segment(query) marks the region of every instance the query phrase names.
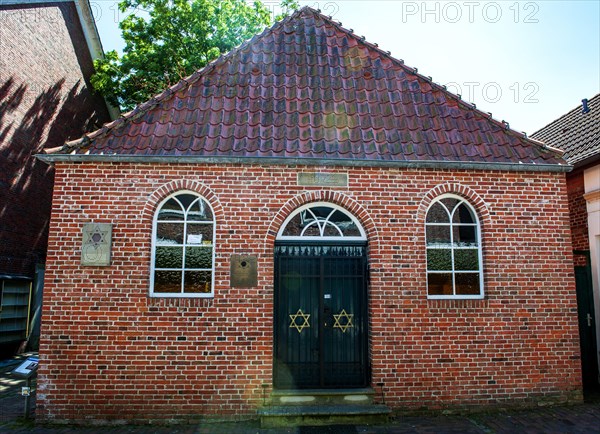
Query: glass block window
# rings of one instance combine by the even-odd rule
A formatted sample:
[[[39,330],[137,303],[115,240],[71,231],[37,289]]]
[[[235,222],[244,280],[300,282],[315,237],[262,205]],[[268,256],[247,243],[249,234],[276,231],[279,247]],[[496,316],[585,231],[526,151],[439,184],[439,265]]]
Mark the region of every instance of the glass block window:
[[[356,218],[345,210],[333,204],[322,202],[318,202],[303,206],[290,215],[284,222],[277,236],[277,240],[307,240],[312,239],[317,240],[334,239],[338,241],[347,240],[351,241],[362,240],[366,240],[366,236],[362,227]]]
[[[213,293],[214,255],[214,235],[215,227],[213,213],[207,201],[195,193],[185,191],[176,193],[163,201],[158,208],[155,215],[152,240],[152,263],[151,296],[160,297],[211,297]]]
[[[477,216],[471,205],[459,196],[449,195],[443,195],[432,203],[426,215],[427,286],[429,298],[483,298],[483,286],[482,255],[480,237],[480,227]]]

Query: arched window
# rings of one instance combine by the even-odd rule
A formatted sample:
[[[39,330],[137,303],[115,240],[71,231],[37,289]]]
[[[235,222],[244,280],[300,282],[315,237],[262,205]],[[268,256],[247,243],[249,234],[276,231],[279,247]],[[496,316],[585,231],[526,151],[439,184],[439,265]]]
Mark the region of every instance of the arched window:
[[[215,227],[213,213],[207,201],[197,194],[189,191],[181,191],[170,196],[160,204],[154,218],[152,242],[152,271],[150,295],[157,297],[209,297],[213,295],[214,269],[214,238]]]
[[[335,205],[324,202],[317,202],[305,205],[299,208],[285,220],[277,236],[277,240],[322,240],[330,239],[338,241],[366,241],[366,236],[364,230],[356,218],[345,210]]]
[[[480,227],[477,215],[472,206],[462,198],[458,196],[447,194],[438,198],[430,205],[426,217],[427,278],[428,298],[483,298],[483,284],[482,255],[480,237]]]

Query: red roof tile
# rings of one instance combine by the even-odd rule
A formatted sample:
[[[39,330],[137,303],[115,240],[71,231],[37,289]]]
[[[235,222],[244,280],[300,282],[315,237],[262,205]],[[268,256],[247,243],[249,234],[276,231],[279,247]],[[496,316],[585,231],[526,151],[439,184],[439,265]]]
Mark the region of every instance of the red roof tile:
[[[376,47],[312,9],[304,8],[142,105],[104,127],[64,146],[58,153],[166,156],[246,157],[272,157],[419,162],[424,161],[541,164],[565,164],[558,152],[513,131],[472,106]]]

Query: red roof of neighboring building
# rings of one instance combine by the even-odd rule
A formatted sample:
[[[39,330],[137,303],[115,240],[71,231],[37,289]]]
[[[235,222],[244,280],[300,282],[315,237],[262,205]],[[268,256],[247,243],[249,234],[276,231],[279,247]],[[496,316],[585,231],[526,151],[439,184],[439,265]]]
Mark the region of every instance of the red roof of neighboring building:
[[[535,138],[564,151],[564,159],[570,164],[578,166],[595,159],[600,158],[600,93],[588,100],[585,109],[582,104],[544,127],[532,135]]]
[[[510,163],[515,164],[564,164],[559,152],[509,129],[507,125],[478,110],[396,59],[311,8],[305,7],[117,120],[61,148],[58,153],[151,156],[248,157],[281,157],[365,161]]]

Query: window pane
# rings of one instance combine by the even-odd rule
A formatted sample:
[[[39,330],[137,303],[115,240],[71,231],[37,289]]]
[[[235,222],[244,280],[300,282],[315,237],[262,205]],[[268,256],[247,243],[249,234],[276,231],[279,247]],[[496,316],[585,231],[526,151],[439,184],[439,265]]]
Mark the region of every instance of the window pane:
[[[213,238],[213,224],[196,224],[190,223],[187,227],[187,245],[209,244],[208,245],[212,244]]]
[[[184,225],[180,223],[157,223],[157,236],[156,243],[162,245],[167,244],[183,244],[183,239]]]
[[[187,218],[191,221],[208,221],[213,222],[213,217],[210,208],[206,202],[201,199],[199,199],[189,208]]]
[[[430,271],[452,271],[452,264],[451,249],[427,249],[427,269]]]
[[[450,223],[449,215],[445,208],[439,203],[435,203],[429,210],[426,217],[426,223]]]
[[[452,273],[428,273],[428,295],[453,295],[452,284]]]
[[[184,276],[184,293],[211,293],[211,271],[185,271]]]
[[[478,249],[455,249],[454,252],[455,270],[466,270],[475,271],[479,270],[479,260]]]
[[[446,206],[446,207],[450,213],[452,213],[454,209],[461,201],[457,199],[453,198],[445,198],[439,201],[441,202],[441,203]]]
[[[310,208],[310,211],[318,218],[316,219],[322,220],[326,219],[332,212],[333,208],[325,206],[317,206],[319,207],[314,207]],[[312,216],[309,217],[312,218]]]
[[[349,221],[339,225],[340,229],[342,230],[343,236],[354,236],[358,237],[362,235],[361,234],[360,231],[358,227],[352,220]]]
[[[154,277],[154,292],[159,293],[181,293],[181,285],[182,271],[166,271],[156,270]]]
[[[456,295],[480,295],[479,278],[479,273],[455,273]]]
[[[186,247],[186,253],[185,268],[212,268],[212,248],[208,247]]]
[[[438,244],[444,244],[449,246],[451,244],[450,233],[450,226],[437,226],[428,225],[426,228],[426,238],[428,246]]]
[[[330,218],[329,221],[336,225],[342,232],[343,236],[361,236],[360,231],[357,226],[347,214],[341,211],[337,210],[333,214]]]
[[[289,221],[289,222],[284,229],[283,234],[285,236],[300,236],[302,228],[301,220],[301,216],[300,213],[299,213]]]
[[[175,199],[171,198],[162,206],[158,214],[158,220],[173,220],[184,221],[184,212],[179,203]]]
[[[317,222],[313,220],[314,223],[307,227],[302,235],[305,236],[320,236],[320,227],[319,227]]]
[[[324,236],[342,236],[341,229],[334,225],[328,222],[325,224],[324,231]]]
[[[343,224],[346,223],[351,223],[351,221],[350,217],[346,214],[338,210],[337,210],[330,216],[329,221],[337,225]]]
[[[192,202],[196,200],[198,196],[190,194],[184,193],[176,195],[176,198],[182,203],[183,207],[187,210],[190,206]]]
[[[471,211],[469,207],[462,203],[456,210],[453,215],[453,223],[471,223],[471,224],[476,222],[475,218]]]
[[[453,226],[453,235],[455,246],[477,246],[476,226]]]
[[[183,247],[165,247],[157,246],[156,248],[155,261],[155,268],[182,268],[183,262]]]

